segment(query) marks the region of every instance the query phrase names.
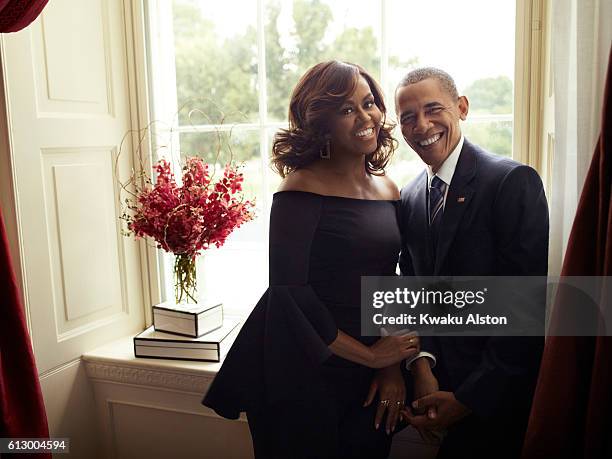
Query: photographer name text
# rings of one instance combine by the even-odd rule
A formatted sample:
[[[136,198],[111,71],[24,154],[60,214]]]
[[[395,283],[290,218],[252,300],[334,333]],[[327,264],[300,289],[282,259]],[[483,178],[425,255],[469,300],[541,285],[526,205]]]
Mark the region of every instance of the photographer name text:
[[[419,325],[423,326],[440,325],[498,325],[502,326],[508,324],[508,320],[506,316],[498,316],[486,314],[474,314],[470,313],[466,317],[449,314],[445,315],[432,315],[427,313],[411,314],[406,313],[398,315],[387,316],[381,313],[373,314],[373,323],[377,325]]]

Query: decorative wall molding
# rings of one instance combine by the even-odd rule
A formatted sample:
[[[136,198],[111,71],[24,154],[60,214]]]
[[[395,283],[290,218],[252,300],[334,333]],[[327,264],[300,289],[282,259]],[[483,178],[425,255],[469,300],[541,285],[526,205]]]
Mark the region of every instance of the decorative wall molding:
[[[104,362],[96,362],[86,361],[86,371],[90,379],[99,380],[117,383],[129,384],[182,391],[201,394],[205,393],[214,378],[213,374],[198,374],[175,371],[171,371],[154,368],[133,367]]]
[[[73,366],[77,366],[81,364],[81,359],[80,357],[48,370],[44,372],[39,374],[39,380],[43,380],[43,379],[51,377],[68,369]]]

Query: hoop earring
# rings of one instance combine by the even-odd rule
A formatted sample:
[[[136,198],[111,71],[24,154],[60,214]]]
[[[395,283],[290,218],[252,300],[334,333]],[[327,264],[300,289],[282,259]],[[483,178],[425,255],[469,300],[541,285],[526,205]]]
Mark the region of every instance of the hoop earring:
[[[320,158],[323,159],[327,160],[331,159],[331,147],[330,138],[326,136],[326,141],[324,146],[320,149]]]

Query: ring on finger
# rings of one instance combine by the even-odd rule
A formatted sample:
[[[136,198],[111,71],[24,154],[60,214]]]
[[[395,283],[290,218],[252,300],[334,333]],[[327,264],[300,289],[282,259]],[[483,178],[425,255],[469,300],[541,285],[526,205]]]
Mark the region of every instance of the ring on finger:
[[[404,404],[404,402],[402,401],[397,401],[394,403],[398,406],[403,406]]]
[[[387,399],[383,399],[385,400],[380,400],[379,403],[381,405],[385,406],[385,407],[389,405],[389,400]]]

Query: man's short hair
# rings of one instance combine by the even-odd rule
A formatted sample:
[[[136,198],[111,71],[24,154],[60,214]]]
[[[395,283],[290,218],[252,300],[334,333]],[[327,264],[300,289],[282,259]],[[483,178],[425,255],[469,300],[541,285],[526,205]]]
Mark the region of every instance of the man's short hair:
[[[437,80],[445,91],[454,99],[458,99],[459,95],[453,78],[446,72],[440,69],[432,67],[423,67],[410,71],[403,77],[398,86],[398,89],[430,78],[433,78]]]

